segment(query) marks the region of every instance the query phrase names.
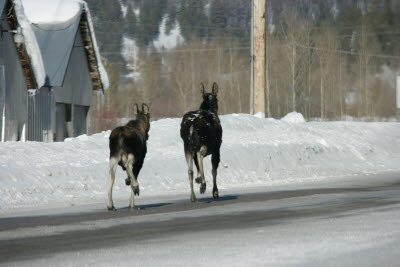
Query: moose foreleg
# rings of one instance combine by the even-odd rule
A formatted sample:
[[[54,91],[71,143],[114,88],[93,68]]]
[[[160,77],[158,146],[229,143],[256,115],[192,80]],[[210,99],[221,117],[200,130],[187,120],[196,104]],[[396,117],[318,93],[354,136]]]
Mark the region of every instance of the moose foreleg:
[[[213,184],[213,197],[214,199],[218,199],[219,197],[217,185],[217,170],[220,160],[220,158],[219,151],[218,151],[212,154],[212,156],[211,163],[212,161],[212,166]]]

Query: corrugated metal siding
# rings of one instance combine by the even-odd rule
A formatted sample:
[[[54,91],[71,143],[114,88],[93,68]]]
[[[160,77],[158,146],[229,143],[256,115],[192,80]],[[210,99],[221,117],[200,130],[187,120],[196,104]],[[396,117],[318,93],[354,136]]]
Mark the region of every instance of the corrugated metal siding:
[[[27,117],[27,90],[26,79],[23,73],[18,55],[13,40],[13,34],[5,32],[1,41],[1,51],[4,68],[4,75],[5,115],[5,141],[11,141],[24,140],[23,130]],[[6,19],[1,21],[3,29],[10,29]]]
[[[5,109],[5,83],[4,70],[4,66],[2,65],[0,65],[0,141],[5,141],[3,140],[5,137],[5,132],[3,132],[3,119],[5,122],[5,118],[3,118],[3,113]]]
[[[50,142],[52,141],[51,122],[52,92],[46,87],[44,87],[39,90],[30,91],[28,95],[28,134],[27,138],[31,141],[39,141]]]
[[[3,46],[4,48],[3,41],[4,43],[3,39],[0,39],[0,142],[3,141],[3,111],[5,108],[5,81],[4,64],[4,60],[3,56],[4,52]],[[1,9],[4,7],[0,7]]]

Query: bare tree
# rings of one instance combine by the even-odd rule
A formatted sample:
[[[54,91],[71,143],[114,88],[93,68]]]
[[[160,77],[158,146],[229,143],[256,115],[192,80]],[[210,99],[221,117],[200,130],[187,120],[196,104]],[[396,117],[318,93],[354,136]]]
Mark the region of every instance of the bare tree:
[[[326,104],[326,100],[327,96],[326,95],[328,86],[327,82],[330,75],[330,71],[335,67],[334,61],[337,55],[337,49],[338,45],[335,32],[332,30],[327,28],[327,29],[323,31],[316,41],[316,47],[317,45],[316,53],[319,59],[320,77],[320,111],[321,119],[325,119],[326,115],[324,110],[327,108]]]

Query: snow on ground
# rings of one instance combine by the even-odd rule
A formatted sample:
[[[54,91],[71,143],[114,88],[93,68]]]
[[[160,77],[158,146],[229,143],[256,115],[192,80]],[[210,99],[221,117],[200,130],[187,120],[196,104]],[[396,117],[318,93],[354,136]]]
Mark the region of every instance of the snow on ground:
[[[223,142],[221,150],[221,161],[218,173],[218,183],[221,195],[227,194],[231,190],[240,188],[301,183],[327,180],[352,174],[377,172],[400,169],[400,123],[326,122],[313,122],[297,123],[289,121],[260,118],[244,114],[220,115],[223,131]],[[31,208],[78,205],[91,202],[103,202],[106,206],[109,162],[108,138],[110,130],[93,136],[84,135],[57,143],[21,142],[12,142],[0,143],[0,181],[1,185],[0,214],[14,211],[23,208]],[[150,197],[159,195],[186,194],[189,198],[189,188],[186,164],[183,153],[183,145],[179,133],[181,119],[162,119],[151,123],[150,137],[148,143],[148,153],[138,180],[141,187],[141,196]],[[114,200],[126,199],[127,206],[131,188],[125,186],[124,181],[126,175],[119,167],[114,188]],[[206,178],[208,186],[205,196],[210,197],[212,182],[210,156],[205,159]],[[196,195],[200,196],[196,185]]]

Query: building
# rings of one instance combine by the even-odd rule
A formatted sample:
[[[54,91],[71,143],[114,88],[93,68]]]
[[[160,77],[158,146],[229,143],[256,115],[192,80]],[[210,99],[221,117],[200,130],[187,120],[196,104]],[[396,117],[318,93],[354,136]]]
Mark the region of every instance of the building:
[[[28,140],[33,141],[62,141],[66,138],[91,133],[91,112],[94,92],[103,92],[108,86],[108,79],[100,58],[93,29],[90,13],[86,3],[68,0],[25,0],[0,0],[1,22],[0,55],[0,117],[1,141],[7,141]],[[40,12],[41,21],[32,21],[36,12]],[[57,7],[59,16],[55,18],[53,7]],[[46,12],[52,15],[46,19]],[[64,10],[74,10],[66,14]]]

